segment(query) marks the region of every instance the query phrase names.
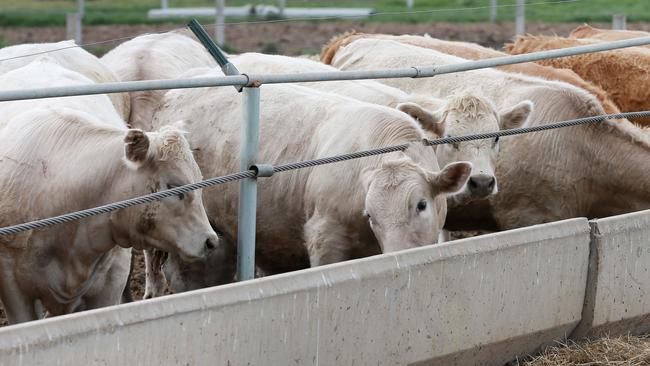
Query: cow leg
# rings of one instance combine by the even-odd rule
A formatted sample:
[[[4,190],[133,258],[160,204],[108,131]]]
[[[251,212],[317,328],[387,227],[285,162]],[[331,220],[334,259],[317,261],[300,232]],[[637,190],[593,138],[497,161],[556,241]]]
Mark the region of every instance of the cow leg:
[[[133,276],[134,266],[134,252],[132,249],[131,254],[131,256],[130,267],[126,282],[126,284],[122,293],[121,304],[133,302],[131,284]]]
[[[130,271],[132,254],[130,249],[117,247],[112,250],[112,255],[110,267],[105,275],[103,284],[98,284],[99,288],[91,293],[83,296],[83,310],[87,310],[120,304],[122,299],[123,293],[127,285]]]
[[[449,231],[445,229],[442,229],[439,233],[438,239],[438,243],[440,243],[452,241],[451,236]]]
[[[311,267],[340,262],[349,259],[349,248],[352,243],[350,236],[341,223],[333,219],[315,214],[308,221],[305,225],[305,242],[309,255]]]
[[[45,309],[40,300],[35,300],[34,303],[35,312],[39,319],[41,319],[45,318],[48,314],[47,310]]]
[[[144,250],[145,268],[145,288],[144,299],[147,299],[157,297],[164,295],[166,286],[166,280],[161,267],[164,261],[165,253],[158,250]]]
[[[30,321],[39,319],[34,305],[36,300],[31,298],[22,292],[17,284],[14,280],[13,276],[4,274],[1,278],[0,293],[0,297],[2,301],[7,318],[10,324],[13,324]]]

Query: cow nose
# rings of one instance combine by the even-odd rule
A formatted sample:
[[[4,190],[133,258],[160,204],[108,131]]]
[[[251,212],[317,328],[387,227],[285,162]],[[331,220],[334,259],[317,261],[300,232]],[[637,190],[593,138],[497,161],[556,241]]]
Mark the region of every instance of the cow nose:
[[[470,177],[467,184],[470,192],[476,196],[480,196],[484,197],[489,195],[493,193],[496,184],[496,180],[494,176],[489,175],[485,174],[479,174]]]
[[[205,244],[205,249],[207,253],[211,252],[212,251],[216,248],[218,239],[215,234],[214,237],[211,236],[206,239]]]

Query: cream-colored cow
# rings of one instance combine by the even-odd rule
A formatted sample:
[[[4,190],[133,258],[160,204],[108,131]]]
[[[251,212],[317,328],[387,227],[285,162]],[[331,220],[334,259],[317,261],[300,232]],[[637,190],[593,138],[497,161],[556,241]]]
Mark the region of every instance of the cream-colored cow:
[[[217,67],[216,61],[209,55],[203,46],[192,38],[176,32],[169,32],[160,34],[149,34],[137,37],[121,44],[102,57],[101,61],[117,74],[121,81],[132,81],[162,79],[172,79],[193,68],[200,67]],[[130,93],[130,106],[131,114],[127,120],[132,127],[147,131],[151,130],[151,120],[153,112],[167,90],[151,90],[149,91],[139,91]]]
[[[0,81],[3,88],[7,90],[14,90],[36,88],[44,86],[53,87],[70,87],[95,84],[95,82],[82,74],[71,70],[61,65],[48,55],[44,55],[26,65],[0,74]],[[30,109],[38,107],[45,107],[53,105],[64,106],[102,117],[100,121],[106,125],[125,128],[127,124],[117,111],[108,96],[104,94],[96,94],[71,97],[50,98],[4,102],[0,102],[0,128],[14,117]]]
[[[121,81],[118,77],[96,57],[77,45],[73,40],[60,41],[62,42],[50,43],[22,44],[5,47],[0,50],[0,75],[22,67],[35,61],[46,57],[48,62],[55,63],[71,71],[81,74],[95,83],[107,83]],[[130,102],[128,93],[114,93],[107,94],[122,120],[126,120],[130,113]],[[48,87],[55,86],[48,83],[38,85]],[[9,89],[4,84],[2,88]]]
[[[170,125],[152,133],[127,129],[114,110],[105,117],[101,114],[114,108],[106,96],[98,96],[34,100],[31,105],[25,103],[21,114],[15,107],[17,102],[0,103],[0,116],[12,116],[1,121],[0,136],[0,223],[2,227],[97,206],[200,180],[201,175],[187,143],[181,132]],[[183,195],[41,230],[33,230],[20,234],[0,237],[0,295],[10,322],[14,323],[37,319],[39,304],[52,316],[119,303],[128,273],[130,252],[121,248],[156,248],[178,254],[187,261],[204,259],[218,244],[218,238],[210,226],[204,209],[200,192],[192,192]],[[22,75],[26,87],[38,87],[45,74],[52,79],[85,83],[89,80],[55,64],[36,61],[31,64],[0,76],[0,85]]]
[[[440,172],[433,148],[424,146],[419,142],[425,135],[420,126],[412,119],[397,110],[293,85],[266,85],[261,88],[261,111],[259,161],[273,164],[310,159],[394,144],[411,144],[405,151],[277,174],[270,179],[259,179],[258,190],[257,237],[257,264],[266,274],[336,262],[360,256],[409,248],[435,243],[446,214],[446,196],[460,189],[469,177],[472,164],[464,162],[451,163]],[[154,127],[179,119],[188,120],[189,139],[203,173],[208,176],[217,176],[239,170],[239,132],[241,121],[241,97],[231,88],[170,90],[154,117]],[[225,184],[204,191],[204,199],[208,216],[218,218],[227,236],[236,237],[238,186]],[[202,70],[191,76],[215,75],[213,71]]]
[[[483,59],[507,56],[506,53],[482,46],[474,43],[444,40],[433,38],[429,36],[407,35],[372,34],[351,32],[344,35],[335,37],[324,48],[329,52],[324,52],[322,56],[324,62],[330,63],[333,56],[338,48],[356,39],[365,38],[392,40],[402,43],[435,50],[447,54],[473,60]],[[583,79],[570,69],[543,66],[533,62],[499,66],[497,70],[521,74],[556,81],[562,81],[586,90],[597,98],[606,112],[611,114],[620,113],[620,110],[606,91],[594,84]]]
[[[503,139],[496,170],[500,185],[500,193],[485,201],[451,210],[446,218],[450,229],[507,229],[580,216],[601,217],[650,208],[650,186],[645,178],[650,168],[650,138],[647,131],[640,129],[625,121],[605,121],[592,125],[569,128]],[[433,78],[388,80],[383,81],[406,91],[444,95],[473,86],[480,86],[487,96],[493,98],[499,107],[529,98],[536,104],[529,123],[535,125],[604,114],[602,107],[595,98],[584,91],[564,83],[549,81],[491,70],[476,71],[437,76]],[[359,39],[337,50],[332,64],[344,69],[375,69],[383,67],[407,67],[417,65],[436,65],[462,62],[466,60],[427,49],[385,40]]]
[[[365,80],[352,81],[310,82],[301,85],[318,90],[343,95],[364,101],[396,108],[410,115],[419,122],[423,128],[437,137],[482,133],[520,127],[525,123],[532,109],[532,103],[526,100],[497,111],[492,102],[479,94],[470,92],[463,92],[443,98],[437,98],[420,94],[408,94],[400,90],[375,81]],[[453,205],[464,204],[477,199],[483,199],[499,191],[494,171],[495,161],[499,148],[498,139],[488,141],[466,142],[438,147],[437,152],[438,161],[441,166],[457,161],[470,161],[474,166],[468,182],[460,192],[450,197],[449,203]],[[230,59],[242,73],[295,73],[337,71],[334,67],[306,59],[255,53],[245,53]]]

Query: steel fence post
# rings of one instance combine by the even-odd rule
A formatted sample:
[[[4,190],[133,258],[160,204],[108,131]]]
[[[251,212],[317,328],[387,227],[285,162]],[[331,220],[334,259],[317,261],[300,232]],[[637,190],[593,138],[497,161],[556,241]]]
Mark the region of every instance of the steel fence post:
[[[255,247],[256,225],[257,178],[248,178],[240,181],[237,239],[237,277],[239,281],[253,279],[255,271]],[[260,90],[256,87],[245,87],[243,91],[243,122],[241,130],[240,149],[240,170],[247,170],[256,163],[258,147],[259,133]]]

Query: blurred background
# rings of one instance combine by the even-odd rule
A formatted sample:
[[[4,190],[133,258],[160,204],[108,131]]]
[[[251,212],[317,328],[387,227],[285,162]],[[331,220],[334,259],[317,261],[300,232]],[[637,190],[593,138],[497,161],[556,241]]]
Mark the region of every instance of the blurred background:
[[[515,21],[519,10],[525,33],[567,35],[575,26],[586,23],[605,28],[618,27],[613,23],[616,16],[621,28],[650,30],[650,1],[644,0],[435,0],[257,0],[47,0],[0,0],[0,46],[29,42],[51,42],[75,37],[92,52],[100,55],[126,39],[144,33],[166,31],[182,27],[190,18],[197,17],[214,35],[217,21],[217,7],[223,4],[223,31],[217,38],[229,52],[257,51],[295,55],[318,53],[322,44],[336,34],[353,29],[368,32],[429,34],[439,38],[476,42],[488,46],[499,48],[514,37],[518,30]]]

